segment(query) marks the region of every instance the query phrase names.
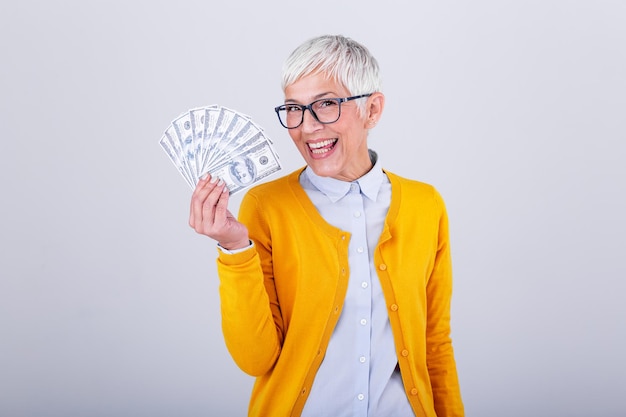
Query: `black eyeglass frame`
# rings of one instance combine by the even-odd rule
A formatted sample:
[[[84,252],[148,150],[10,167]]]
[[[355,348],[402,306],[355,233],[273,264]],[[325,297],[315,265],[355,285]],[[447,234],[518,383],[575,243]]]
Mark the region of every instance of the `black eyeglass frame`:
[[[374,93],[369,93],[343,98],[325,98],[319,99],[307,105],[302,105],[293,103],[285,104],[278,106],[274,109],[276,113],[280,123],[284,128],[289,129],[293,129],[297,128],[301,126],[304,120],[304,114],[307,108],[318,123],[325,124],[330,124],[334,123],[338,121],[341,115],[341,103],[350,101],[371,96]],[[338,105],[338,115],[336,119],[332,121],[328,122],[324,122],[319,119],[312,106],[316,103],[320,101],[324,101],[326,100],[332,100],[337,101]],[[299,107],[302,111],[301,115],[302,115],[300,123],[298,125],[291,127],[286,126],[283,122],[280,116],[280,110],[286,110],[287,106],[292,107]]]

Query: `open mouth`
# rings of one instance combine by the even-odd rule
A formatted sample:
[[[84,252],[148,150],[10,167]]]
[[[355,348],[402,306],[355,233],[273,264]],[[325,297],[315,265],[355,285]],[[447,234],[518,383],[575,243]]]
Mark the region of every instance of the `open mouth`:
[[[336,143],[337,143],[338,139],[327,139],[319,142],[311,143],[307,144],[309,148],[313,154],[320,155],[328,152],[332,150]]]

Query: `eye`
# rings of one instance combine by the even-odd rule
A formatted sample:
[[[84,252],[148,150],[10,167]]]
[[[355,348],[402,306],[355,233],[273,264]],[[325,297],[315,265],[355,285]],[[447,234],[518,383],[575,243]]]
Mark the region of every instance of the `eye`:
[[[291,104],[286,104],[288,105],[284,105],[284,108],[287,113],[291,113],[300,112],[302,111],[302,109],[299,105]]]
[[[332,99],[324,99],[320,100],[315,103],[315,107],[320,109],[332,107],[337,105],[338,104],[336,100]]]

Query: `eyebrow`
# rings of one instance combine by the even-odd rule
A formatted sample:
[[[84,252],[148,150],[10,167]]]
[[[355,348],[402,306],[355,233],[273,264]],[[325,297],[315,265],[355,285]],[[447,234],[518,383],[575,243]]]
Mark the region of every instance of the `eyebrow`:
[[[334,95],[331,97],[338,97],[336,94],[330,91],[322,93],[321,93],[313,97],[313,101],[319,100],[319,99],[323,98],[328,95]],[[297,100],[291,99],[286,98],[284,102],[287,103],[294,103],[299,104],[299,102]]]

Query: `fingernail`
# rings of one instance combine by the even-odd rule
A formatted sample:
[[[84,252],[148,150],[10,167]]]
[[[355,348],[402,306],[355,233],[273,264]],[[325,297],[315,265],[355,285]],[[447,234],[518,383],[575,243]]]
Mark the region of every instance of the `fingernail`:
[[[214,184],[215,183],[219,181],[217,180],[221,180],[216,176],[212,176],[210,182],[210,183]]]
[[[224,184],[224,181],[220,178],[217,184],[218,186],[222,186],[220,185]]]
[[[207,178],[208,174],[208,173],[209,172],[205,173],[201,176],[200,175],[200,180],[205,180]]]

